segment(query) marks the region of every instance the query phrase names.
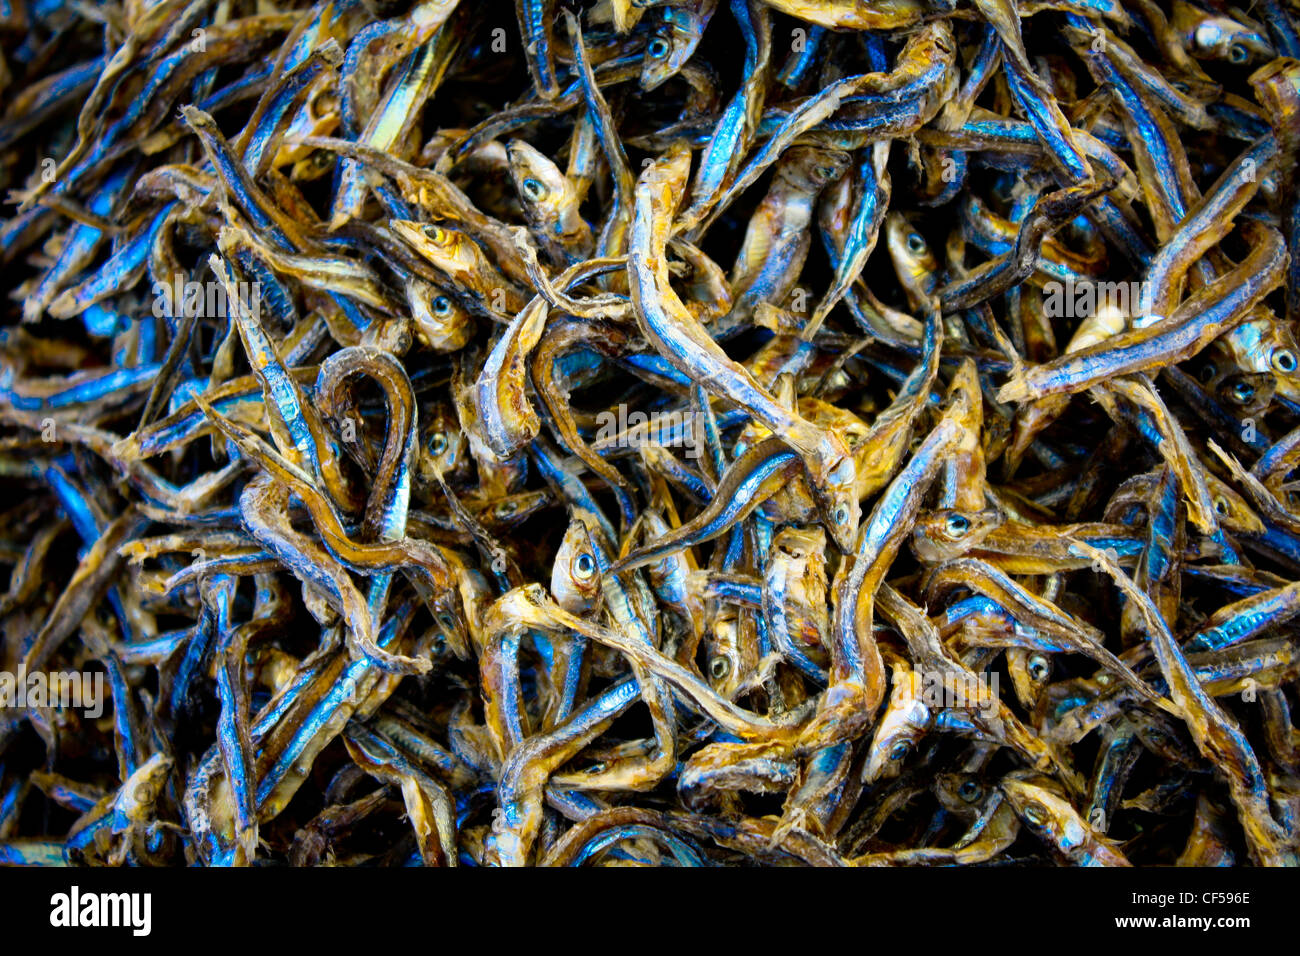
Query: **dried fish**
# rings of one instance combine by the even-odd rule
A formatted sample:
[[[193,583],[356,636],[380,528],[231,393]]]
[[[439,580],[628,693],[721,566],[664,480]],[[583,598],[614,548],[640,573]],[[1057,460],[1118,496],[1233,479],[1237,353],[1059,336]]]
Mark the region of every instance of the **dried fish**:
[[[1046,860],[1069,866],[1299,865],[1300,470],[1300,20],[1285,2],[1262,0],[1262,14],[1178,0],[931,3],[924,0],[617,0],[565,7],[543,0],[482,9],[448,0],[160,2],[16,5],[4,16],[0,158],[14,206],[0,228],[10,294],[0,339],[0,562],[0,865],[986,865]]]

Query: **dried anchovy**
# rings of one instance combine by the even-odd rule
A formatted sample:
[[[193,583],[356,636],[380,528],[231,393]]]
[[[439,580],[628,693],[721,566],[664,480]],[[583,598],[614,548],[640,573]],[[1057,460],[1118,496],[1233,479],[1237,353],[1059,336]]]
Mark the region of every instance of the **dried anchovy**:
[[[1300,256],[1300,21],[1289,0],[1265,0],[1258,15],[1180,0],[883,0],[603,0],[577,11],[546,0],[286,3],[201,0],[53,2],[3,7],[0,152],[12,207],[0,230],[12,290],[0,347],[0,550],[9,575],[0,603],[0,865],[745,865],[1295,865],[1300,844],[1300,734],[1291,715],[1300,683],[1300,484]]]

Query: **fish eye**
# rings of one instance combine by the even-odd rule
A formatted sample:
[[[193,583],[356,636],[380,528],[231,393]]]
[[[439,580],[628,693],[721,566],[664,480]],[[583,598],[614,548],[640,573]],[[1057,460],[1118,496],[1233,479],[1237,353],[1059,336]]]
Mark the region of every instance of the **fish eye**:
[[[717,655],[712,658],[709,663],[709,672],[711,677],[715,680],[722,680],[730,673],[731,667],[730,661],[724,655]]]
[[[1200,369],[1200,377],[1202,382],[1207,383],[1211,381],[1216,377],[1217,369],[1213,362],[1208,362]]]
[[[826,166],[818,166],[815,170],[816,175],[823,180],[829,180],[834,175],[835,171],[834,167]]]
[[[963,515],[958,513],[953,513],[948,516],[946,523],[946,528],[949,534],[958,537],[965,535],[970,528],[970,520]]]
[[[1174,89],[1181,93],[1186,94],[1191,90],[1187,83],[1180,81],[1174,81],[1170,84]]]
[[[1045,809],[1040,805],[1036,803],[1031,803],[1026,806],[1024,813],[1025,818],[1031,825],[1039,827],[1043,826],[1047,823],[1048,815]]]
[[[974,781],[969,780],[962,783],[958,790],[958,794],[961,799],[969,803],[978,799],[981,793],[982,788]]]
[[[657,60],[665,58],[669,52],[669,44],[664,38],[656,38],[648,44],[647,51],[650,57]]]
[[[1235,64],[1240,64],[1245,63],[1249,56],[1247,49],[1242,45],[1238,43],[1232,43],[1229,47],[1227,52],[1229,61]]]
[[[897,741],[891,747],[889,751],[889,758],[894,761],[898,761],[904,759],[911,749],[911,745],[906,741]]]
[[[1039,681],[1045,680],[1050,675],[1050,664],[1046,657],[1040,654],[1035,654],[1029,658],[1027,665],[1028,673],[1034,680]]]
[[[437,621],[440,627],[449,632],[453,631],[455,622],[450,615],[446,613],[443,613],[438,615]]]
[[[445,315],[451,312],[451,301],[446,295],[439,295],[432,300],[432,308],[435,313],[439,315]]]
[[[914,254],[919,255],[925,252],[927,247],[924,238],[914,231],[907,236],[906,243],[908,250]]]
[[[546,189],[542,183],[535,178],[529,177],[524,180],[522,184],[522,190],[529,199],[536,201],[542,199],[546,194]]]
[[[500,503],[496,508],[496,512],[499,516],[508,517],[516,513],[518,509],[518,503],[512,500],[508,500]]]
[[[1243,381],[1239,381],[1232,386],[1231,393],[1231,397],[1236,401],[1242,404],[1250,402],[1255,396],[1256,388],[1247,382]]]
[[[429,239],[435,242],[442,242],[446,237],[446,232],[441,227],[430,224],[422,226],[422,233]]]
[[[1216,513],[1222,516],[1228,515],[1229,511],[1229,506],[1226,498],[1219,496],[1214,499],[1213,506]]]
[[[442,455],[446,450],[448,446],[447,436],[441,432],[436,432],[430,438],[428,444],[428,448],[431,454],[436,457]]]
[[[574,563],[574,573],[577,578],[584,581],[588,580],[594,575],[596,568],[596,564],[594,559],[590,553],[581,552]]]
[[[833,515],[834,522],[838,525],[845,525],[848,521],[849,515],[847,506],[841,504],[835,508]]]
[[[1297,367],[1297,360],[1295,354],[1288,349],[1282,348],[1278,348],[1273,351],[1271,357],[1271,361],[1275,369],[1284,373],[1290,373],[1295,371]]]

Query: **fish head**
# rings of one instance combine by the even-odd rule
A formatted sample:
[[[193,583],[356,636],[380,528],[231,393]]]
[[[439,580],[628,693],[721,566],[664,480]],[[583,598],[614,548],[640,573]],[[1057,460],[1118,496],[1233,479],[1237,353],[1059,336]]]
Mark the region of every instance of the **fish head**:
[[[661,22],[654,27],[646,46],[641,72],[641,85],[644,90],[651,91],[676,74],[690,57],[698,44],[701,28],[697,14],[692,8],[684,6],[663,6],[657,13]]]
[[[886,709],[877,726],[862,774],[862,781],[867,784],[899,775],[905,760],[931,726],[934,714],[921,698],[923,682],[922,675],[900,663],[893,671],[893,687]]]
[[[467,470],[469,459],[468,442],[451,407],[439,403],[422,412],[421,435],[417,464],[418,473],[427,480],[432,480],[434,473],[448,477]]]
[[[814,195],[818,194],[826,187],[842,177],[851,160],[850,154],[844,150],[819,148],[808,146],[798,146],[788,149],[781,159],[777,175],[788,182]]]
[[[932,562],[942,561],[957,557],[975,547],[991,532],[1004,524],[1005,516],[997,509],[990,508],[975,512],[971,512],[954,509],[942,509],[931,512],[918,520],[913,534],[912,545],[915,552],[921,560]]]
[[[850,455],[844,455],[829,470],[826,482],[823,487],[812,483],[813,494],[822,517],[823,525],[833,541],[843,554],[851,553],[854,549],[861,519],[861,506],[858,493],[857,468],[855,459]]]
[[[424,223],[395,219],[390,221],[391,228],[418,252],[439,269],[454,275],[477,264],[474,252],[478,249],[465,234],[437,223]]]
[[[901,212],[891,211],[885,217],[886,245],[899,280],[914,308],[919,308],[921,303],[928,301],[938,284],[940,266],[926,239],[908,220]]]
[[[1026,826],[1045,842],[1064,851],[1082,845],[1087,836],[1087,829],[1077,813],[1065,799],[1051,790],[1047,780],[1029,779],[1009,775],[1002,780],[998,787]]]
[[[583,614],[592,610],[598,603],[601,593],[601,567],[590,529],[584,520],[576,518],[570,522],[552,564],[551,592],[559,606],[573,614]]]
[[[564,218],[565,206],[574,203],[573,191],[563,172],[548,158],[533,146],[521,140],[512,140],[507,147],[510,176],[530,223],[557,224]]]
[[[936,775],[932,789],[937,800],[946,810],[959,816],[967,816],[978,811],[990,794],[990,787],[975,773],[941,773]]]
[[[478,514],[479,519],[490,529],[505,529],[517,526],[548,506],[552,500],[546,490],[530,490],[508,495],[495,501]]]
[[[135,770],[122,785],[114,802],[114,815],[133,822],[141,822],[150,815],[175,761],[159,752]]]
[[[711,688],[721,697],[731,700],[739,693],[748,673],[744,656],[744,635],[740,609],[733,605],[723,605],[715,615],[703,640],[705,656],[705,675]]]
[[[472,315],[459,301],[446,290],[412,276],[406,283],[407,301],[415,327],[416,336],[420,342],[436,351],[457,351],[467,343],[475,331],[475,323]]]
[[[1242,66],[1274,59],[1276,54],[1264,33],[1259,29],[1222,16],[1202,18],[1190,32],[1190,51],[1196,58],[1222,60],[1234,65]]]

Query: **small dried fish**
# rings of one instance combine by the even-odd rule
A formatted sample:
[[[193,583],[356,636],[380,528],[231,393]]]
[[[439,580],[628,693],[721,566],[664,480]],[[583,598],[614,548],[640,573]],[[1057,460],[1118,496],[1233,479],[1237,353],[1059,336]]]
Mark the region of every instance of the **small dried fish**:
[[[1300,473],[1300,19],[1280,0],[1251,11],[1179,0],[878,0],[611,0],[568,8],[543,0],[485,9],[453,0],[86,3],[0,4],[0,153],[14,207],[0,225],[10,295],[0,336],[0,562],[0,865],[848,866],[1300,864]]]

